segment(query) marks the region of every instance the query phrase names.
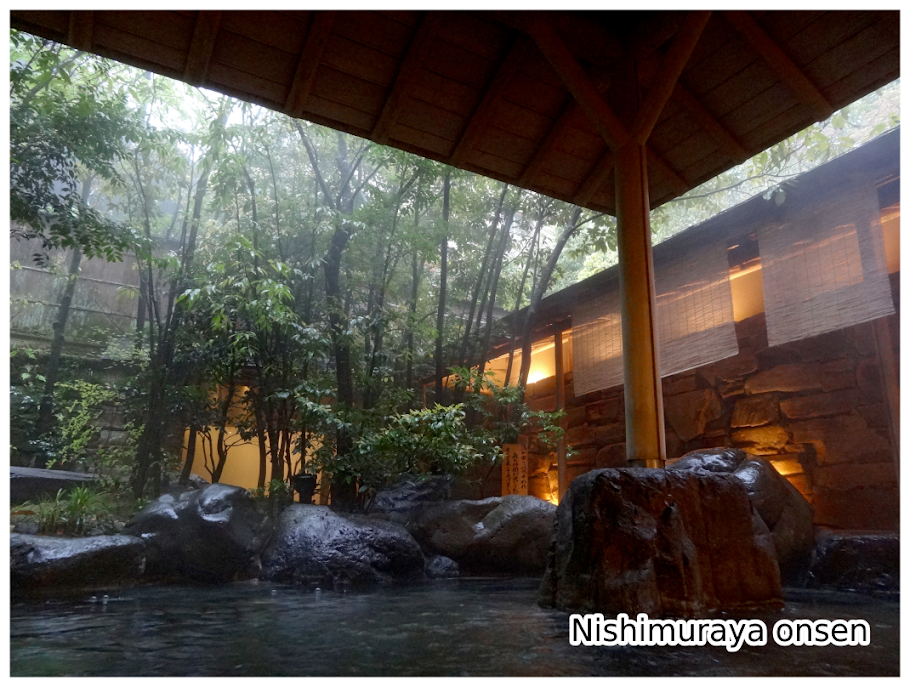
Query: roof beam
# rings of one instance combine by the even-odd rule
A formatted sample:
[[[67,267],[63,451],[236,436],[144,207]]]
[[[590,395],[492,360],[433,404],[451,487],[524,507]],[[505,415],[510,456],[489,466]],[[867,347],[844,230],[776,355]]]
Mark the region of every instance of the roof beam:
[[[535,151],[530,161],[523,171],[517,182],[518,186],[525,187],[529,185],[540,171],[547,156],[554,146],[556,141],[560,138],[579,109],[578,103],[571,98],[549,130],[541,143]]]
[[[601,97],[593,83],[553,28],[538,18],[528,23],[528,30],[534,41],[591,121],[598,133],[614,152],[627,143],[632,137],[617,116]],[[648,161],[660,174],[668,180],[676,193],[681,194],[689,190],[689,185],[676,171],[653,150],[648,148]]]
[[[528,22],[528,31],[536,44],[562,81],[591,120],[598,132],[611,148],[615,150],[622,146],[629,138],[629,134],[625,127],[613,111],[602,99],[591,81],[554,29],[547,23],[539,19]]]
[[[199,11],[196,20],[187,58],[184,74],[185,81],[194,86],[201,86],[205,81],[221,18],[221,11]]]
[[[835,110],[815,85],[746,11],[725,11],[724,15],[728,22],[744,37],[769,65],[776,74],[794,91],[800,101],[810,109],[817,120],[825,120]]]
[[[412,87],[416,81],[440,22],[439,12],[426,12],[416,30],[409,47],[401,63],[396,77],[372,130],[370,138],[377,143],[385,144],[388,140],[391,129],[399,116],[405,101],[405,95]]]
[[[67,37],[67,42],[73,47],[83,51],[91,51],[94,19],[93,11],[71,11],[69,18],[69,25]]]
[[[606,180],[614,167],[615,157],[612,151],[607,150],[600,159],[584,181],[572,199],[573,204],[584,207],[588,204],[595,193]]]
[[[747,159],[749,155],[743,146],[710,112],[698,99],[677,81],[673,94],[687,112],[720,146],[730,160],[738,164]]]
[[[316,75],[320,60],[329,38],[336,16],[336,11],[313,11],[313,17],[303,49],[299,57],[295,72],[288,95],[285,102],[284,111],[293,117],[299,118],[302,114]]]
[[[526,57],[530,48],[530,41],[523,35],[519,35],[498,67],[491,81],[485,90],[482,99],[472,115],[451,156],[449,164],[455,166],[463,165],[468,154],[476,145],[489,122],[495,110],[494,106],[501,94],[505,85],[513,76],[521,63]]]
[[[643,146],[647,141],[673,91],[673,90],[701,35],[711,16],[711,11],[698,11],[687,13],[680,29],[663,59],[657,75],[637,113],[632,128],[633,136]]]

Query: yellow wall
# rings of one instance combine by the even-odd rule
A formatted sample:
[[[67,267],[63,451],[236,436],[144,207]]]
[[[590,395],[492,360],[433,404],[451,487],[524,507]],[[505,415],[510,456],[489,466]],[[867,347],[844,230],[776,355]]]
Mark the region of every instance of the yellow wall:
[[[226,443],[229,447],[227,459],[219,482],[252,490],[257,489],[260,466],[259,443],[257,437],[246,442],[241,439],[236,429],[228,426]],[[196,448],[192,472],[210,483],[212,478],[209,469],[213,469],[212,456],[208,455],[208,470],[205,461],[208,442],[201,435],[197,433]],[[217,453],[217,443],[220,431],[211,427],[212,447]],[[314,503],[324,503],[318,491],[314,498]],[[184,434],[184,447],[188,446],[189,430]],[[266,466],[266,485],[270,477],[270,465]],[[185,448],[182,458],[186,458]]]

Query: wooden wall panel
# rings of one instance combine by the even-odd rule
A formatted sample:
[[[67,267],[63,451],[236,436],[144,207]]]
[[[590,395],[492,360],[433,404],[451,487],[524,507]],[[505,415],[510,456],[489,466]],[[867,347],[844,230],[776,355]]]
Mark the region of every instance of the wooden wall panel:
[[[438,39],[429,58],[424,66],[428,69],[455,81],[477,89],[479,103],[481,93],[486,87],[496,68],[495,63],[442,39]]]
[[[408,98],[406,106],[399,117],[397,122],[455,143],[467,124],[467,118],[456,113],[435,106],[425,101]],[[393,126],[393,133],[397,127]]]
[[[427,157],[429,152],[434,159],[443,160],[448,158],[454,149],[455,143],[432,134],[411,127],[400,122],[392,128],[390,140],[408,144],[407,149]]]
[[[458,114],[465,118],[469,117],[480,96],[479,92],[473,88],[449,79],[434,72],[422,70],[419,78],[411,93],[412,98],[429,103]]]

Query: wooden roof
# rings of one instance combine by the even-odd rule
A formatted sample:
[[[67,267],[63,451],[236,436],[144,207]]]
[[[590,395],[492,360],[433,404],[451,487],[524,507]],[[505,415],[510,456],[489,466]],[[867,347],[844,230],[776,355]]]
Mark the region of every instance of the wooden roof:
[[[672,11],[638,12],[200,11],[12,11],[12,27],[232,96],[596,210],[614,214],[613,156],[606,141],[643,131],[649,146],[650,203],[655,208],[899,76],[899,15],[897,11],[775,11],[692,13]],[[629,92],[640,92],[646,122],[622,120]]]

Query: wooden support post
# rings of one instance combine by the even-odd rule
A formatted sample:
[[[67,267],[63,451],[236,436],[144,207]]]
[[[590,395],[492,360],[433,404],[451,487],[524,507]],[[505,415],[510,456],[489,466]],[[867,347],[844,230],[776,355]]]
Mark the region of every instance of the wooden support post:
[[[656,304],[650,230],[646,148],[633,140],[623,146],[617,153],[615,168],[622,326],[627,459],[632,466],[662,468],[666,457],[656,324]]]
[[[898,483],[900,479],[900,405],[899,376],[887,317],[883,317],[874,321],[876,351],[883,383],[886,403],[889,415],[889,437],[891,441],[894,464]]]
[[[565,390],[563,348],[562,339],[564,334],[560,328],[554,333],[554,347],[556,390],[556,411],[565,411]],[[558,479],[558,496],[561,500],[568,486],[567,473],[565,435],[559,438],[557,445]],[[567,423],[564,417],[560,422],[561,427],[565,431]]]

